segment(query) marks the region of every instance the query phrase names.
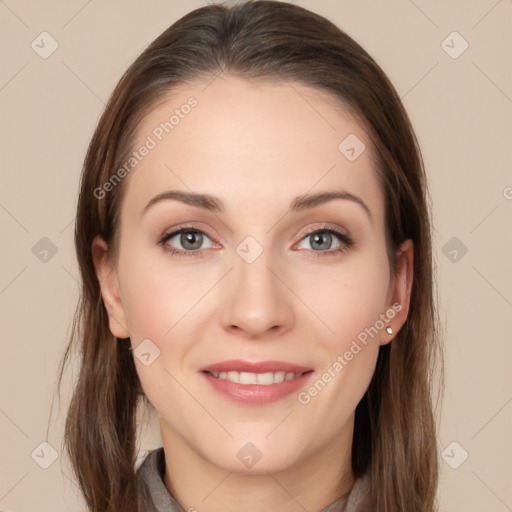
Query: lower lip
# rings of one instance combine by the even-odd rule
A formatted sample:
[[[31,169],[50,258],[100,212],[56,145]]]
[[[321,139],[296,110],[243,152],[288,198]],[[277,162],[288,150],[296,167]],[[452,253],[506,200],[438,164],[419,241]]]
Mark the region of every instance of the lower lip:
[[[213,388],[217,392],[234,402],[239,404],[252,405],[263,405],[278,401],[295,392],[305,385],[306,381],[311,377],[314,372],[310,371],[296,378],[278,383],[268,385],[248,384],[248,385],[236,383],[226,379],[216,378],[206,372],[202,372],[202,374]]]

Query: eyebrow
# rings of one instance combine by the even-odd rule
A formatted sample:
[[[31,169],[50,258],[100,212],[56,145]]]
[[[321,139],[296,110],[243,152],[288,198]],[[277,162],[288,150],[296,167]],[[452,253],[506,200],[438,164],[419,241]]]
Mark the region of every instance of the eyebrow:
[[[143,214],[152,206],[163,201],[174,200],[216,213],[224,212],[225,208],[223,201],[219,198],[213,195],[190,192],[175,190],[168,190],[152,198],[144,208]],[[362,207],[370,219],[372,219],[371,211],[364,201],[359,197],[351,193],[344,190],[330,191],[313,194],[304,194],[297,197],[290,204],[289,211],[293,213],[316,207],[336,199],[346,200],[354,202]]]

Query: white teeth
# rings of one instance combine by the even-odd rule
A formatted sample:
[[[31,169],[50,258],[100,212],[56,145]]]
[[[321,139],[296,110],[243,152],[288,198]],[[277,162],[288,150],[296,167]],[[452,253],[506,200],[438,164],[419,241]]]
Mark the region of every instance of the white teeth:
[[[238,382],[242,384],[256,384],[257,380],[257,378],[256,374],[252,373],[244,372],[240,372],[239,374],[239,378]],[[236,375],[234,375],[235,380],[236,379]],[[233,372],[235,374],[239,372]]]
[[[284,381],[284,378],[285,372],[281,371],[273,373],[271,372],[260,374],[258,374],[257,380],[259,385],[260,384],[267,385],[275,383],[279,383]],[[297,374],[300,375],[302,374]]]
[[[230,371],[228,372],[209,372],[213,377],[228,380],[235,383],[247,385],[253,384],[266,385],[270,385],[276,383],[280,383],[286,380],[291,380],[300,376],[304,373],[291,373],[293,372],[285,373],[284,371],[260,373]]]
[[[238,372],[234,371],[229,371],[228,373],[227,371],[227,376],[226,378],[234,382],[239,382],[240,379],[239,374]]]
[[[273,382],[275,383],[279,383],[284,381],[285,373],[284,371],[280,371],[273,374]]]

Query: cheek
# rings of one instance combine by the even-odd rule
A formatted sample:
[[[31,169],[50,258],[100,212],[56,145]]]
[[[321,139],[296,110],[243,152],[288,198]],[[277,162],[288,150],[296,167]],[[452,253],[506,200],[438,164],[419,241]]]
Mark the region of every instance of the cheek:
[[[198,279],[198,272],[191,266],[187,268],[172,268],[161,255],[156,257],[148,251],[140,251],[134,250],[119,263],[119,272],[122,289],[123,305],[130,334],[132,338],[132,344],[136,345],[140,339],[149,338],[157,345],[161,345],[172,336],[174,328],[184,319],[188,322],[194,317],[194,308],[209,289],[208,280]]]
[[[310,289],[309,302],[333,332],[319,338],[324,355],[323,364],[316,379],[299,397],[299,401],[313,415],[330,417],[332,421],[326,427],[332,436],[354,410],[366,391],[373,375],[379,351],[379,340],[382,335],[381,315],[386,313],[386,304],[389,282],[388,259],[379,252],[369,252],[349,260],[335,272],[323,272],[318,274],[315,287]]]
[[[338,276],[318,275],[315,288],[309,288],[310,292],[308,303],[318,314],[325,326],[316,322],[325,334],[316,338],[317,342],[316,352],[322,355],[322,364],[314,381],[298,395],[298,400],[312,416],[329,418],[324,427],[326,436],[334,436],[352,413],[368,388],[374,372],[380,346],[379,341],[382,336],[381,314],[385,313],[388,285],[387,260],[378,265],[357,264],[349,266]]]
[[[348,264],[335,267],[320,269],[314,276],[298,275],[296,288],[297,294],[320,321],[318,325],[326,335],[321,337],[331,346],[341,349],[348,343],[366,329],[374,326],[380,314],[385,312],[389,283],[389,274],[386,260],[379,261],[360,258],[353,258]]]
[[[126,249],[118,269],[122,292],[123,304],[137,372],[146,396],[157,411],[166,411],[168,396],[174,396],[173,400],[187,402],[187,398],[179,384],[189,348],[196,334],[197,316],[200,311],[198,304],[211,286],[210,279],[197,279],[198,274],[191,264],[187,270],[172,268],[164,256],[155,257],[155,251],[139,250],[134,247],[132,251]],[[149,351],[153,360],[147,365],[136,356],[140,353],[137,348],[144,341],[144,352]],[[153,345],[147,343],[148,338]]]

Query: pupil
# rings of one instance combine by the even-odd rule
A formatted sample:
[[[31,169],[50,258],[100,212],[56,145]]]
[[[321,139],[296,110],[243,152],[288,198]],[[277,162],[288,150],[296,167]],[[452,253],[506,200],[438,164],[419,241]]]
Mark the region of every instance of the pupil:
[[[180,241],[183,247],[189,249],[197,249],[201,246],[202,240],[202,235],[199,233],[189,232],[187,233],[183,233]],[[192,245],[187,245],[190,243]]]
[[[321,244],[322,240],[326,240],[329,242],[331,241],[332,235],[328,233],[323,233],[325,234],[315,234],[313,237],[313,241],[312,246],[314,249],[316,244],[318,248],[319,248],[322,249]],[[318,243],[320,246],[318,247]]]

